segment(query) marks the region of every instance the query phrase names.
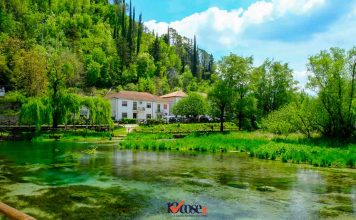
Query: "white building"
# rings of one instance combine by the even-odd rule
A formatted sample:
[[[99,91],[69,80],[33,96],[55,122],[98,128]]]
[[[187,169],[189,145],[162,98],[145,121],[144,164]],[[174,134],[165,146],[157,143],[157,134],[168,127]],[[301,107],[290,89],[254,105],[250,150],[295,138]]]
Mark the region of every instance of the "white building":
[[[175,92],[161,96],[162,99],[166,100],[169,104],[169,110],[168,115],[173,115],[172,110],[173,110],[173,106],[180,100],[185,97],[187,97],[187,94],[182,91],[177,91]]]
[[[0,86],[0,97],[4,97],[5,95],[5,87]]]
[[[164,116],[169,114],[169,102],[161,97],[153,95],[149,93],[142,92],[128,91],[121,91],[117,93],[109,94],[106,98],[110,100],[112,105],[112,116],[114,117],[115,121],[119,121],[125,118],[131,119],[144,120],[151,118],[159,118],[159,116]]]

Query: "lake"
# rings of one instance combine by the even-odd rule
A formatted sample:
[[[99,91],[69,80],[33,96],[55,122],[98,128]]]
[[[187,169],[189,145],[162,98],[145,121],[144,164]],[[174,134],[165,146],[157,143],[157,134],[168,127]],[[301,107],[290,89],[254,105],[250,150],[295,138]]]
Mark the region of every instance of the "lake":
[[[185,201],[185,205],[206,207],[207,211],[204,219],[321,219],[329,218],[338,219],[356,219],[356,170],[350,169],[318,168],[310,166],[255,159],[243,153],[204,154],[200,153],[165,151],[136,151],[120,150],[113,144],[108,143],[96,144],[97,150],[96,154],[87,154],[86,150],[94,145],[89,143],[71,143],[55,142],[41,143],[19,142],[0,142],[0,200],[39,219],[175,219],[183,215],[185,219],[195,219],[203,215],[195,212],[189,215],[168,213],[168,203]]]

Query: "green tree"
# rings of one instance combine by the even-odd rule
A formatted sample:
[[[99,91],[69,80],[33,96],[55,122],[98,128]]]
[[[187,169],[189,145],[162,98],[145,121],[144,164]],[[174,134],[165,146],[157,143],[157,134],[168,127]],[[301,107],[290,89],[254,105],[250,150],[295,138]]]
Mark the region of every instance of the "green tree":
[[[51,108],[50,106],[43,98],[39,97],[31,97],[22,105],[20,115],[20,122],[21,124],[30,125],[34,125],[36,128],[36,132],[40,131],[42,125],[47,123],[48,124],[52,123],[51,122]]]
[[[82,99],[81,105],[86,107],[89,109],[90,113],[90,124],[93,125],[108,125],[113,128],[113,122],[111,118],[112,111],[111,110],[111,104],[108,100],[98,97],[86,97]]]
[[[74,81],[77,77],[78,72],[81,65],[77,64],[75,59],[71,59],[73,58],[70,52],[66,51],[62,51],[61,53],[53,53],[48,61],[50,62],[49,67],[48,76],[50,92],[49,91],[52,110],[53,128],[57,128],[59,123],[62,121],[62,118],[60,101],[64,95],[66,87]]]
[[[253,108],[253,101],[251,95],[250,83],[251,77],[251,73],[253,61],[252,57],[241,57],[234,54],[229,54],[231,55],[223,57],[219,64],[219,69],[223,78],[227,81],[228,87],[232,89],[233,95],[233,99],[230,101],[233,102],[234,110],[236,113],[238,120],[238,125],[240,130],[242,129],[247,115],[249,115],[249,111]]]
[[[336,137],[349,137],[354,133],[355,127],[355,120],[354,111],[352,108],[354,100],[355,88],[356,62],[356,48],[351,49],[347,54],[343,49],[337,48],[332,48],[328,51],[321,51],[320,53],[309,58],[308,69],[312,74],[309,78],[308,86],[318,94],[318,99],[320,106],[318,113],[319,117],[318,118],[319,129],[324,135]]]
[[[287,134],[293,132],[300,132],[304,134],[310,139],[312,132],[316,131],[317,125],[317,118],[319,117],[317,114],[318,110],[317,99],[309,96],[304,93],[300,93],[294,101],[289,104],[284,106],[277,110],[270,113],[267,117],[262,120],[262,127],[272,132],[278,134]]]
[[[150,49],[150,53],[154,59],[156,63],[157,62],[160,61],[162,57],[161,52],[161,43],[160,39],[157,35],[153,43],[153,44]]]
[[[173,114],[175,115],[179,115],[189,117],[193,116],[195,118],[200,115],[204,115],[207,113],[208,105],[206,100],[204,97],[197,93],[190,93],[187,97],[182,99],[175,104],[173,108]]]
[[[60,120],[61,118],[60,123],[64,123],[66,125],[70,123],[71,121],[74,125],[76,117],[80,115],[80,112],[82,99],[79,95],[71,93],[66,92],[60,97],[59,104]]]
[[[137,46],[136,50],[137,54],[139,54],[141,49],[141,43],[142,39],[143,27],[142,16],[142,12],[139,16],[138,30],[137,37]]]
[[[26,94],[30,96],[36,96],[44,94],[46,92],[48,83],[47,76],[47,65],[44,48],[37,47],[30,50],[29,51],[21,50],[14,56],[13,65],[14,65],[13,76],[14,83],[17,89],[23,89]]]
[[[138,55],[137,60],[137,77],[138,77],[137,81],[142,77],[153,77],[155,73],[156,69],[156,67],[154,63],[154,61],[150,54],[146,53],[142,53]]]
[[[231,103],[233,99],[233,89],[231,85],[228,81],[224,79],[220,79],[213,84],[211,89],[209,93],[208,94],[208,99],[210,100],[212,107],[212,111],[219,117],[220,121],[220,131],[223,132],[224,130],[224,123],[226,110],[230,108],[231,107]]]
[[[194,36],[193,52],[192,55],[192,67],[191,69],[194,76],[198,78],[198,70],[199,72],[198,68],[199,62],[198,64],[199,58],[198,49],[197,47],[196,36]]]
[[[289,67],[287,63],[276,62],[266,59],[262,65],[254,69],[252,75],[252,84],[255,96],[257,100],[257,107],[259,110],[259,116],[263,117],[267,115],[271,112],[277,110],[283,106],[293,101],[294,94],[296,90],[296,83],[293,78],[293,71]]]

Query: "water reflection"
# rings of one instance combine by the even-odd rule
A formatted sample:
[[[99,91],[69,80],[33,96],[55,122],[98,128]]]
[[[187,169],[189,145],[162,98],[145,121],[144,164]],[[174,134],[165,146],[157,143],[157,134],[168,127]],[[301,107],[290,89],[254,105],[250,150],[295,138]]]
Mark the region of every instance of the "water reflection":
[[[251,158],[244,154],[204,154],[167,152],[154,152],[117,150],[115,146],[105,145],[99,146],[95,155],[81,153],[90,145],[86,144],[56,143],[37,144],[9,143],[0,143],[0,180],[9,180],[0,182],[0,187],[8,192],[0,195],[0,199],[6,197],[15,191],[22,192],[24,188],[31,187],[34,194],[39,187],[68,187],[72,185],[82,185],[103,188],[115,187],[119,186],[126,190],[131,190],[145,197],[149,203],[137,213],[137,218],[167,219],[166,201],[179,201],[184,199],[188,202],[201,203],[209,207],[209,218],[214,219],[311,219],[332,217],[333,218],[356,218],[356,172],[352,170],[320,169],[302,165],[287,164],[276,161],[268,161]],[[95,200],[108,195],[101,195],[100,191],[91,199]]]

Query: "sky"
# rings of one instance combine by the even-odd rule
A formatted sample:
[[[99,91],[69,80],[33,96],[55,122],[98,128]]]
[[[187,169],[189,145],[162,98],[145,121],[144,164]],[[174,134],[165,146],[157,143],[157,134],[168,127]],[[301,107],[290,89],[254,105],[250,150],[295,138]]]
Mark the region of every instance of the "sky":
[[[309,56],[314,55],[321,51],[337,46],[347,50],[356,45],[356,0],[233,0],[133,0],[136,10],[143,13],[143,18],[147,27],[159,34],[166,33],[168,26],[177,30],[181,35],[192,38],[196,35],[199,47],[204,49],[211,53],[218,59],[228,54],[233,53],[243,56],[254,56],[255,65],[259,65],[267,58],[289,63],[290,67],[294,70],[295,78],[301,85],[305,85],[308,74],[306,64]]]

